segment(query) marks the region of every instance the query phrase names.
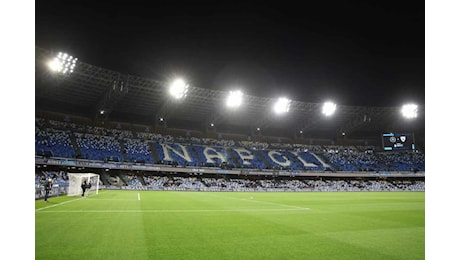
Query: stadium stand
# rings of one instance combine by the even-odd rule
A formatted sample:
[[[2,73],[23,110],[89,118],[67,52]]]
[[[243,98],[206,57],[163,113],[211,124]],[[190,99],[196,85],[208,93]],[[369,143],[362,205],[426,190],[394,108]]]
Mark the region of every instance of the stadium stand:
[[[368,146],[364,147],[346,146],[330,146],[290,144],[274,144],[251,142],[236,142],[229,140],[217,140],[206,138],[185,139],[182,137],[164,136],[160,134],[136,133],[126,130],[109,129],[98,127],[86,127],[73,124],[66,130],[62,130],[65,122],[50,121],[50,127],[36,126],[36,144],[35,149],[36,155],[47,157],[79,158],[97,161],[107,161],[173,165],[178,166],[198,166],[219,167],[225,162],[232,168],[319,171],[330,169],[349,172],[362,171],[410,171],[414,172],[424,171],[424,152],[378,152],[378,147]],[[72,145],[71,136],[75,136],[77,146]],[[45,122],[45,120],[37,118],[36,122]],[[159,159],[155,161],[154,152]],[[141,139],[132,139],[136,136]],[[85,132],[80,131],[85,128]],[[150,147],[154,148],[153,152]]]
[[[228,191],[424,191],[424,180],[425,160],[423,151],[405,151],[393,152],[383,151],[380,147],[369,145],[311,145],[292,143],[264,142],[165,135],[137,130],[94,126],[48,119],[36,117],[35,131],[36,177],[36,198],[41,197],[40,180],[52,176],[56,181],[57,186],[53,194],[63,194],[67,185],[65,177],[66,172],[91,169],[100,174],[103,188],[113,189]],[[58,160],[56,164],[50,163],[53,159]],[[395,174],[399,177],[387,179]],[[345,179],[342,174],[350,174]],[[333,179],[340,175],[342,179]],[[66,165],[70,160],[72,164]]]

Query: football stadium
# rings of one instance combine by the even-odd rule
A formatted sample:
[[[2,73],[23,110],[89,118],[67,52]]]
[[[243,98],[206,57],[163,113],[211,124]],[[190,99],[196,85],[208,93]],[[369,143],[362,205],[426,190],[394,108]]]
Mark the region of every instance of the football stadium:
[[[85,63],[71,54],[36,47],[35,186],[35,259],[79,259],[83,258],[98,259],[424,259],[425,245],[425,198],[424,107],[416,104],[404,104],[399,107],[369,107],[340,105],[333,102],[309,103],[282,97],[269,98],[244,94],[244,89],[235,89],[227,92],[200,88],[179,77],[166,82],[130,75]],[[48,190],[45,185],[50,179],[51,184]],[[88,182],[83,193],[83,181]]]
[[[35,141],[34,152],[35,188],[34,209],[34,259],[285,259],[390,260],[426,259],[426,239],[442,240],[441,236],[426,236],[426,219],[425,172],[425,147],[434,148],[425,142],[424,15],[424,6],[404,3],[343,1],[298,4],[217,2],[207,4],[166,2],[143,4],[112,2],[70,3],[46,1],[37,3],[35,40]],[[455,208],[443,198],[435,203],[443,217],[435,222],[456,218],[447,213]],[[440,159],[436,164],[449,164],[449,173],[455,170],[455,159],[447,159],[450,153],[439,149]],[[454,138],[447,126],[445,131],[434,139],[437,144]],[[445,248],[452,247],[453,238],[443,243]],[[11,152],[12,157],[22,157],[22,151]],[[456,184],[447,177],[442,185]],[[3,136],[16,140],[17,133]]]

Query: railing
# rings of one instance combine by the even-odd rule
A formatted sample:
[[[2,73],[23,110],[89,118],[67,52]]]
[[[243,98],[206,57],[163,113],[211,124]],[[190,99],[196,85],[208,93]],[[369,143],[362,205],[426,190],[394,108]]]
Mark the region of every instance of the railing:
[[[261,175],[284,176],[306,176],[329,177],[376,177],[380,176],[391,177],[425,177],[425,172],[395,172],[391,171],[367,172],[349,172],[339,171],[335,172],[327,171],[310,171],[288,170],[275,170],[243,169],[222,169],[215,167],[196,167],[190,166],[186,167],[154,164],[147,164],[119,162],[105,162],[80,159],[58,158],[46,158],[39,156],[35,156],[35,165],[51,165],[73,167],[77,168],[82,167],[87,168],[106,169],[110,170],[114,169],[121,170],[137,170],[157,172],[176,173],[196,173],[242,175]]]

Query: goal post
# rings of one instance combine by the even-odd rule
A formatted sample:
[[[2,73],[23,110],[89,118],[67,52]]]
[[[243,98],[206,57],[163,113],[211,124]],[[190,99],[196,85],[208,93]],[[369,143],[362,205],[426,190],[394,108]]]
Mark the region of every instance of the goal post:
[[[68,189],[67,196],[75,196],[80,195],[80,197],[82,193],[82,189],[81,186],[84,181],[86,181],[88,185],[88,187],[86,191],[85,190],[85,195],[87,194],[88,195],[92,193],[98,194],[100,182],[100,176],[99,174],[91,173],[68,173],[69,181],[69,185]]]

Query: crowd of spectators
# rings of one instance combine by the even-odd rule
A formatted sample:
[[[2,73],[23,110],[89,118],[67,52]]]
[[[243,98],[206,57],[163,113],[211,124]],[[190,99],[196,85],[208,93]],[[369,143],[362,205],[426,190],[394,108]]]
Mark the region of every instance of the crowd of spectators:
[[[177,176],[169,175],[165,176],[151,175],[136,175],[128,173],[122,175],[117,178],[105,178],[105,180],[109,180],[113,183],[104,183],[101,178],[100,189],[152,190],[171,191],[199,191],[230,192],[234,191],[241,192],[357,192],[362,191],[385,192],[410,191],[425,192],[425,181],[418,179],[403,179],[327,179],[316,178],[312,179],[304,178],[272,178],[256,177],[246,178],[222,176],[211,177],[195,176]],[[69,180],[67,172],[63,171],[37,171],[35,177],[36,199],[43,197],[44,192],[43,187],[44,182],[49,179],[53,179],[53,195],[65,194],[69,184]]]
[[[35,127],[35,150],[37,155],[41,155],[47,157],[56,157],[75,158],[75,151],[71,143],[70,138],[67,132],[61,130],[57,130],[52,128],[40,129],[39,127]]]
[[[418,180],[393,180],[387,179],[371,180],[355,179],[345,180],[301,179],[296,178],[288,179],[273,179],[261,178],[257,179],[206,177],[156,176],[142,176],[145,186],[138,181],[133,182],[134,177],[128,177],[129,181],[128,185],[123,185],[122,189],[166,190],[169,191],[239,191],[237,192],[249,191],[253,192],[264,191],[275,192],[275,191],[298,192],[318,191],[323,192],[341,192],[364,191],[425,191],[425,185],[424,181]],[[121,187],[113,187],[118,189]]]
[[[37,156],[73,158],[103,161],[112,161],[130,163],[165,164],[171,165],[201,167],[220,167],[224,164],[230,168],[274,169],[287,170],[310,170],[319,171],[323,170],[342,171],[396,171],[413,172],[424,171],[425,165],[424,151],[384,152],[373,146],[310,145],[277,142],[270,143],[251,141],[237,141],[225,139],[198,138],[188,136],[176,137],[154,133],[113,128],[98,127],[59,121],[42,119],[37,117],[35,131],[35,150]],[[171,152],[172,161],[164,160],[164,143],[173,148],[177,147],[176,151],[181,151],[180,145],[186,147],[190,160],[185,160],[183,156]],[[205,147],[211,147],[224,156],[215,155],[211,163],[202,154]],[[255,155],[250,159],[240,158],[236,150],[246,148],[242,153]],[[298,156],[312,163],[318,167],[305,167]],[[287,159],[293,163],[285,166],[279,164]],[[275,160],[267,154],[271,151],[276,151]],[[323,160],[330,168],[323,167]]]

